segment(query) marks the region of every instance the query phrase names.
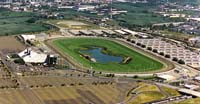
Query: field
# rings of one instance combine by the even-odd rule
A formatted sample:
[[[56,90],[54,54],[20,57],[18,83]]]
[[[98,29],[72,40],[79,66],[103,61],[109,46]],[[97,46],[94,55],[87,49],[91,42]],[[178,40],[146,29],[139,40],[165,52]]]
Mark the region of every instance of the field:
[[[95,25],[84,21],[74,20],[49,20],[51,21],[47,21],[47,23],[54,25],[61,28],[76,29],[86,29],[99,28]]]
[[[47,85],[57,86],[61,86],[63,84],[67,86],[74,85],[91,85],[95,82],[109,83],[114,82],[112,79],[104,78],[99,78],[98,80],[98,78],[80,77],[76,76],[79,78],[73,77],[62,77],[56,76],[58,77],[54,76],[38,76],[36,77],[20,77],[20,79],[19,80],[21,84],[26,86],[33,87],[39,87]]]
[[[134,25],[141,26],[148,25],[156,23],[160,23],[174,21],[168,18],[165,18],[157,14],[156,14],[152,12],[157,9],[155,8],[159,5],[156,5],[152,2],[151,2],[146,4],[142,4],[136,3],[138,4],[124,3],[115,3],[114,2],[113,7],[120,10],[125,10],[129,11],[127,13],[114,16],[114,20],[115,20],[121,24],[128,25]]]
[[[18,41],[14,36],[2,36],[4,37],[0,37],[0,50],[6,50],[17,51],[21,50],[21,51],[26,48],[23,44]]]
[[[163,64],[157,61],[152,59],[124,46],[112,41],[101,39],[93,38],[95,39],[85,38],[72,38],[70,39],[65,39],[55,40],[51,43],[50,43],[56,50],[60,52],[66,56],[70,56],[72,60],[81,64],[85,67],[88,68],[92,68],[99,71],[116,72],[143,72],[161,70],[159,69],[163,68]],[[81,48],[83,48],[83,46],[92,46],[105,47],[110,51],[116,54],[118,54],[124,56],[128,56],[132,58],[132,59],[129,63],[125,64],[113,63],[94,63],[80,56],[80,55],[77,50],[78,50]]]
[[[37,21],[34,23],[30,23],[26,21],[29,20],[33,18],[34,16],[38,16],[37,15],[36,13],[26,12],[14,12],[7,10],[5,10],[0,12],[0,31],[1,31],[0,35],[7,35],[18,34],[30,32],[36,32],[45,31],[49,29],[49,27],[47,25],[40,23]]]
[[[91,86],[93,85],[89,86],[68,87],[56,87],[46,88],[28,89],[24,89],[22,90],[18,89],[14,89],[0,90],[0,100],[1,104],[30,104],[28,103],[35,104],[87,104],[91,103],[98,104],[113,104],[119,102],[119,95],[121,94],[119,90],[113,85]]]
[[[140,85],[131,92],[133,93],[132,97],[130,96],[128,97],[133,99],[132,100],[128,100],[128,103],[131,104],[141,104],[153,101],[158,100],[169,97],[174,96],[178,96],[180,95],[176,90],[164,87],[154,85],[145,83],[142,83],[144,82],[138,84]]]

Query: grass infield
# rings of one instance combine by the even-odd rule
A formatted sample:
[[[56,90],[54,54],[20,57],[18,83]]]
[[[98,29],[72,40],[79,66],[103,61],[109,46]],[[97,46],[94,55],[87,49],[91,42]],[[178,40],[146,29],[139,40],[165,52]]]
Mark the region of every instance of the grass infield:
[[[120,44],[109,40],[93,38],[70,38],[68,39],[62,39],[54,40],[52,43],[53,47],[58,51],[60,51],[66,55],[72,57],[73,60],[74,58],[74,61],[79,63],[85,67],[94,69],[94,70],[110,72],[142,72],[153,71],[162,69],[164,65],[161,63],[155,60],[141,54]],[[129,63],[125,64],[113,63],[94,63],[80,56],[79,52],[76,50],[78,50],[84,47],[82,46],[92,46],[105,47],[110,51],[114,53],[119,55],[131,57],[132,59]]]

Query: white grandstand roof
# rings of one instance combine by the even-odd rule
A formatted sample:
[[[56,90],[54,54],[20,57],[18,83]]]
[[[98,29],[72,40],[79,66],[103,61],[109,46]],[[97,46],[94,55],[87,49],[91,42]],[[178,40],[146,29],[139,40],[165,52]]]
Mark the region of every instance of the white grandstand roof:
[[[20,58],[21,57],[24,61],[26,63],[44,63],[46,61],[47,57],[47,55],[46,54],[38,53],[30,49],[25,49],[25,50],[21,52],[18,54]]]
[[[108,34],[115,34],[115,32],[111,30],[104,30],[102,31]]]
[[[163,74],[161,75],[157,75],[157,77],[164,79],[168,81],[176,79],[177,78],[171,75]]]
[[[70,33],[77,35],[79,34],[79,30],[69,30]]]
[[[127,33],[121,30],[114,30],[114,31],[123,35]]]
[[[124,31],[133,35],[139,34],[137,32],[127,29],[123,29],[123,31]]]
[[[92,32],[96,33],[94,34],[99,34],[99,35],[104,33],[101,31],[103,30],[92,30]]]
[[[79,31],[83,33],[84,34],[88,34],[86,35],[92,34],[92,32],[88,30],[81,30]]]

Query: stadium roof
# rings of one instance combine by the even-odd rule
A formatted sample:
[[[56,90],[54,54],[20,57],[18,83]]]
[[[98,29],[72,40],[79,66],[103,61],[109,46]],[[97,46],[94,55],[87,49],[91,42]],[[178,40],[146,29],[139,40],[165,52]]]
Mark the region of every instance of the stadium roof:
[[[127,29],[123,29],[123,31],[131,34],[134,35],[139,34],[137,32]]]
[[[198,97],[200,97],[200,92],[194,91],[189,89],[181,88],[183,89],[179,89],[179,93],[180,92],[192,95]]]
[[[20,58],[21,57],[24,61],[26,63],[44,63],[46,61],[47,57],[47,55],[45,54],[38,53],[30,49],[25,49],[25,50],[21,52],[18,54]]]
[[[127,33],[121,30],[113,30],[116,32],[123,35]]]
[[[158,78],[161,78],[168,81],[176,79],[177,78],[171,75],[163,74],[161,75],[157,75]]]

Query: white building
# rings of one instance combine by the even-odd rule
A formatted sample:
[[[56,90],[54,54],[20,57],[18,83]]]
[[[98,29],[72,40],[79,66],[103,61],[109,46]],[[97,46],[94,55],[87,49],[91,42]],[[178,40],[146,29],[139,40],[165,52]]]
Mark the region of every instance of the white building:
[[[97,7],[89,5],[88,5],[81,5],[77,7],[74,8],[78,11],[84,11],[93,10]]]
[[[28,40],[33,40],[37,37],[34,35],[20,35],[19,37],[25,42]]]
[[[128,29],[122,29],[122,31],[126,32],[132,35],[137,35],[139,33]]]
[[[115,32],[121,35],[126,35],[128,33],[121,30],[114,30]]]
[[[165,74],[160,74],[162,75],[157,75],[157,78],[167,81],[171,81],[176,79],[176,77],[171,75]]]
[[[22,60],[26,63],[37,64],[41,64],[45,63],[45,62],[47,58],[47,54],[40,53],[36,52],[33,50],[29,49],[25,49],[25,50],[19,53],[18,56],[22,59],[24,59]]]

